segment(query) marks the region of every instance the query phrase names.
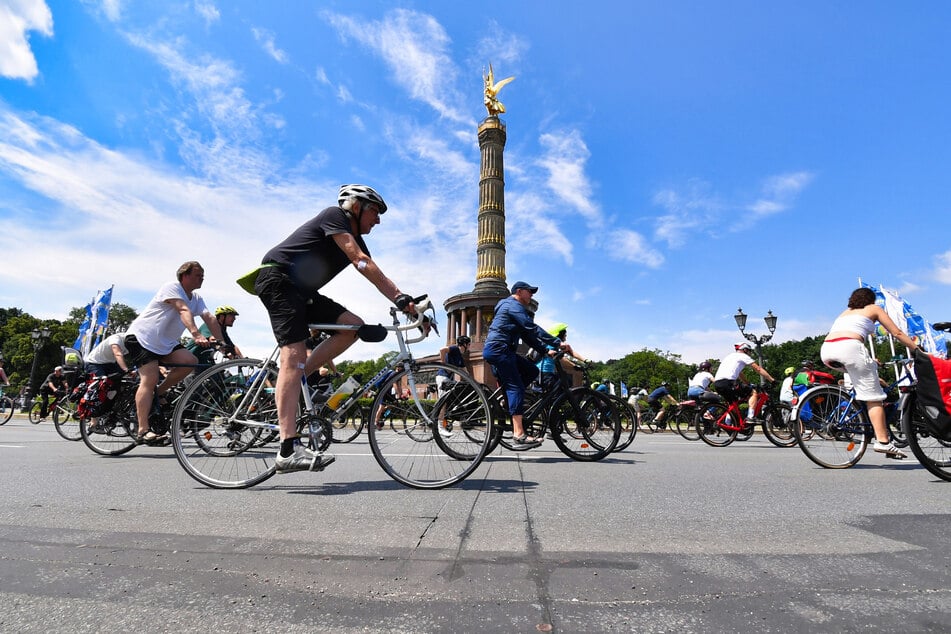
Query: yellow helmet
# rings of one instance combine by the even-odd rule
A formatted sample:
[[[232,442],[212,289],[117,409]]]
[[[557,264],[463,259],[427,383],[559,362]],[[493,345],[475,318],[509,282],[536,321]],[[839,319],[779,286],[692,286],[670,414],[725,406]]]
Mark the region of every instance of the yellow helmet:
[[[568,327],[566,323],[557,323],[550,327],[547,332],[553,336],[557,337],[562,331],[566,331]]]

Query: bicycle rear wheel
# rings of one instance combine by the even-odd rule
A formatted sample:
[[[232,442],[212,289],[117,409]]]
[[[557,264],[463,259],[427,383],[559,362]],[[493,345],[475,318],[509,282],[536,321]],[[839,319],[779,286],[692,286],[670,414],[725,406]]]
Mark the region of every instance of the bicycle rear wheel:
[[[736,439],[740,423],[734,411],[729,410],[724,403],[712,403],[702,407],[698,415],[696,424],[699,437],[708,445],[716,447],[721,447],[729,445]]]
[[[355,404],[346,412],[342,419],[331,424],[332,432],[332,443],[348,443],[357,438],[362,431],[366,423],[366,413],[363,407]]]
[[[904,405],[901,419],[903,431],[912,452],[926,470],[941,479],[951,482],[951,440],[944,440],[932,435],[918,408],[916,395],[910,392],[907,396],[909,401]]]
[[[99,417],[94,425],[91,420],[82,420],[79,427],[82,440],[91,451],[101,455],[114,456],[126,453],[136,446],[135,437],[138,426],[135,408],[135,395],[136,389],[134,385],[124,386],[122,392],[117,396],[111,409]]]
[[[37,424],[40,422],[41,406],[40,402],[34,402],[31,406],[28,413],[28,417],[31,424]]]
[[[838,469],[851,467],[859,461],[865,453],[871,428],[863,411],[847,393],[835,386],[819,386],[809,390],[801,396],[791,422],[794,433],[801,449],[811,461],[825,468]]]
[[[369,440],[374,457],[386,473],[395,480],[413,488],[428,489],[443,488],[462,481],[478,467],[488,449],[492,435],[492,416],[488,399],[477,382],[458,368],[438,363],[417,364],[410,362],[396,372],[381,386],[371,412],[371,420],[379,420],[386,407],[393,407],[382,398],[393,386],[408,387],[414,396],[404,404],[406,416],[406,433],[399,433],[369,425]],[[418,396],[425,393],[426,387],[436,383],[436,374],[439,369],[458,376],[459,401],[428,400]],[[453,428],[445,436],[436,431],[440,441],[434,441],[434,433],[443,415],[452,420]]]
[[[0,400],[0,425],[7,423],[12,417],[14,413],[14,404],[12,399],[8,397],[2,397]]]
[[[172,444],[179,463],[192,478],[211,488],[247,488],[270,478],[275,472],[275,459],[278,448],[276,440],[271,443],[261,442],[267,438],[276,438],[272,433],[278,421],[272,387],[276,384],[277,370],[272,364],[264,368],[261,360],[239,359],[221,363],[203,372],[194,379],[177,401],[171,430]]]
[[[55,428],[58,434],[63,438],[70,441],[81,441],[81,429],[78,411],[78,402],[70,400],[64,400],[56,403],[53,409],[52,416]]]

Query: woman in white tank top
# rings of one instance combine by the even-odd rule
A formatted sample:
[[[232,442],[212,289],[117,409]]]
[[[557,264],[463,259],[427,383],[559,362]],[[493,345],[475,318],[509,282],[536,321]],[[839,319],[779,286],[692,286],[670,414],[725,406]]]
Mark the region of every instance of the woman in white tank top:
[[[877,441],[872,445],[875,451],[898,457],[906,456],[890,442],[883,405],[885,395],[882,389],[878,373],[878,362],[870,356],[864,342],[865,338],[874,332],[876,322],[909,349],[914,350],[918,346],[893,321],[883,309],[876,304],[876,294],[869,288],[858,288],[850,295],[847,309],[836,318],[820,350],[822,361],[828,366],[848,372],[858,399],[866,402],[870,421],[874,429]]]

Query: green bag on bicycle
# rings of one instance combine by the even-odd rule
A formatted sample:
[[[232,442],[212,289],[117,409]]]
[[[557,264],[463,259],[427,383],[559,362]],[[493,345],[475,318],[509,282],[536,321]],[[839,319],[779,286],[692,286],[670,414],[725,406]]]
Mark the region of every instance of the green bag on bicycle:
[[[275,263],[266,263],[258,266],[249,272],[238,278],[236,281],[239,286],[247,292],[253,295],[257,295],[255,288],[256,279],[262,269],[270,267],[277,266]]]

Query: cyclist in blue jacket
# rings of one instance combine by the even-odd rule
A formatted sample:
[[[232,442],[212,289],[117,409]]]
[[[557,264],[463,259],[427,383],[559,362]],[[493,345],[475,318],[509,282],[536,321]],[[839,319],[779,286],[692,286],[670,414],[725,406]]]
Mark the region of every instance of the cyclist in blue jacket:
[[[500,384],[505,390],[513,428],[513,449],[520,450],[532,449],[541,445],[543,439],[526,436],[523,425],[524,397],[525,387],[538,376],[538,370],[532,362],[516,353],[520,339],[541,354],[553,354],[565,346],[559,339],[551,335],[535,324],[528,308],[538,288],[519,280],[512,287],[512,294],[498,302],[483,348],[483,358],[489,363]]]

